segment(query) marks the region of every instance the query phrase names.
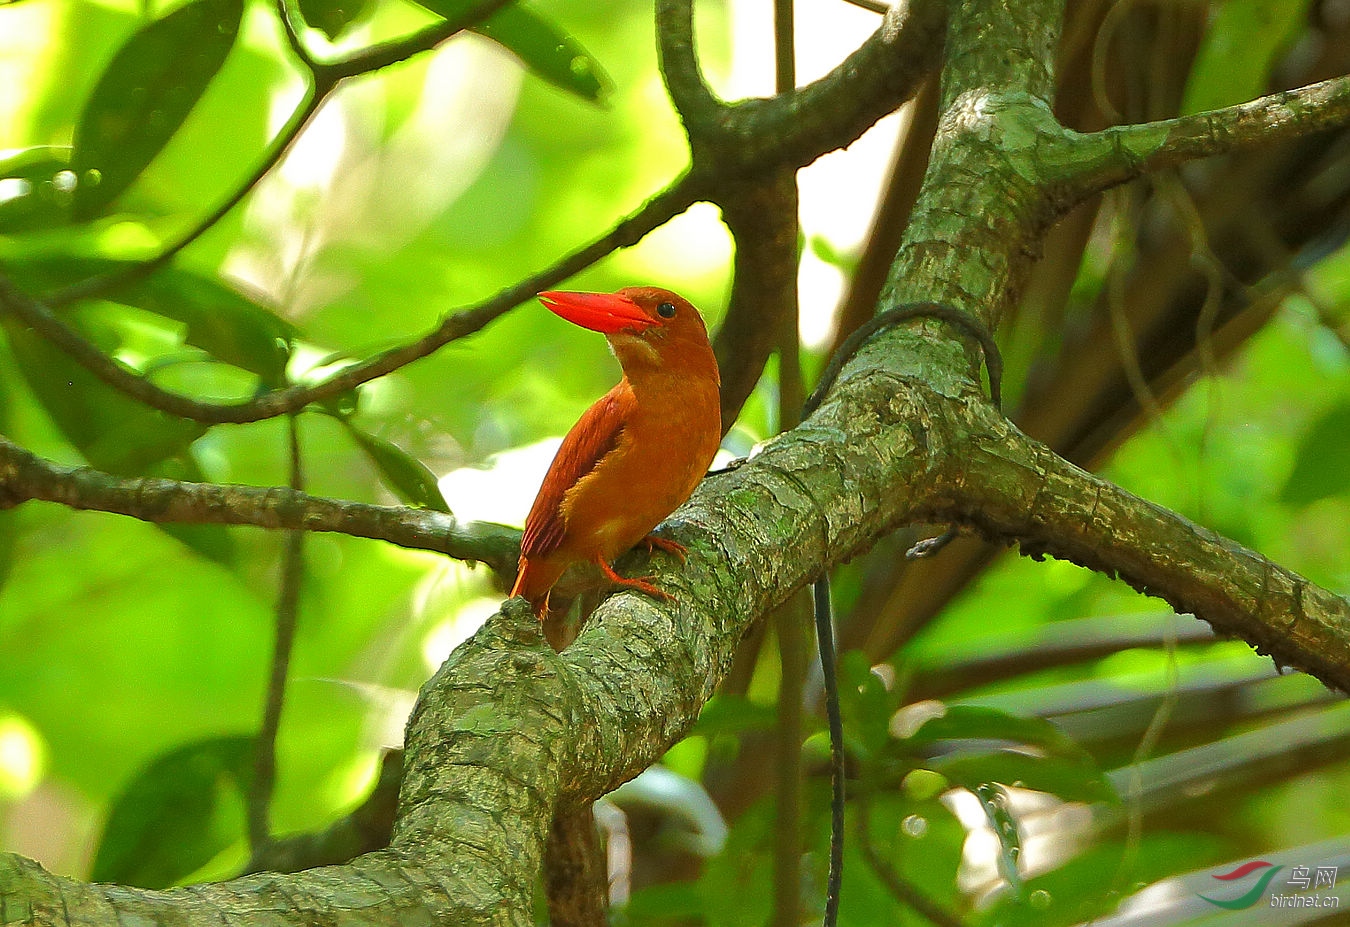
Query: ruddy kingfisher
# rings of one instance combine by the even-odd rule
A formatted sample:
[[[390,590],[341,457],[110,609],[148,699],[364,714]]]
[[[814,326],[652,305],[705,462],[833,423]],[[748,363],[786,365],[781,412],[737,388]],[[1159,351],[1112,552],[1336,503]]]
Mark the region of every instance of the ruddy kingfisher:
[[[566,320],[605,335],[624,372],[620,381],[583,414],[565,437],[545,477],[525,524],[517,577],[511,595],[524,595],[542,621],[548,614],[550,592],[568,567],[581,561],[595,564],[612,583],[663,599],[671,597],[646,578],[625,578],[613,571],[613,560],[640,543],[685,557],[684,545],[650,534],[654,528],[690,496],[712,462],[721,440],[720,381],[717,365],[701,315],[689,301],[667,289],[630,286],[615,293],[545,292],[538,296],[544,306]]]

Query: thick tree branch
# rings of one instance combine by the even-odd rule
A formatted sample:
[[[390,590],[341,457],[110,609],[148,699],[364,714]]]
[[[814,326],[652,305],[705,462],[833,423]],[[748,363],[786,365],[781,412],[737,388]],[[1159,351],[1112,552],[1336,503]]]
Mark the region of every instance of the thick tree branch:
[[[729,431],[764,372],[766,362],[777,345],[782,327],[796,322],[785,315],[797,302],[798,235],[796,179],[793,171],[781,171],[726,192],[721,200],[723,219],[736,241],[733,283],[725,317],[713,340],[721,377],[722,432]]]
[[[879,120],[913,96],[924,77],[934,69],[942,52],[942,37],[948,14],[945,0],[914,0],[891,7],[877,31],[825,77],[790,92],[728,104],[719,101],[704,82],[697,60],[693,36],[692,0],[660,0],[657,5],[657,24],[662,73],[691,140],[695,167],[715,171],[717,178],[730,183],[778,167],[803,167],[829,151],[848,146]]]
[[[1120,126],[1086,134],[1064,130],[1041,150],[1047,183],[1060,189],[1056,195],[1077,201],[1149,172],[1177,166],[1197,158],[1264,146],[1350,123],[1350,74],[1217,110],[1148,123]]]
[[[952,475],[953,485],[934,494],[933,517],[956,517],[975,525],[991,537],[1020,541],[1023,552],[1038,557],[1047,553],[1120,578],[1141,591],[1162,598],[1180,612],[1190,612],[1212,624],[1219,633],[1240,637],[1281,665],[1305,670],[1329,685],[1350,693],[1350,602],[1234,542],[1073,465],[1016,431],[1010,423],[990,421],[980,442],[962,450],[961,473]],[[950,491],[951,502],[941,500]]]
[[[328,531],[381,540],[409,548],[436,551],[461,560],[483,562],[505,576],[513,575],[519,550],[519,530],[485,522],[460,523],[451,516],[430,510],[325,499],[287,488],[205,484],[153,478],[120,478],[85,467],[68,467],[46,461],[0,435],[0,508],[32,500],[55,502],[77,510],[93,510],[125,515],[152,522],[247,525],[272,529]]]
[[[601,845],[592,803],[588,803],[556,812],[544,854],[544,885],[551,927],[603,927],[607,922],[609,891],[604,850]]]

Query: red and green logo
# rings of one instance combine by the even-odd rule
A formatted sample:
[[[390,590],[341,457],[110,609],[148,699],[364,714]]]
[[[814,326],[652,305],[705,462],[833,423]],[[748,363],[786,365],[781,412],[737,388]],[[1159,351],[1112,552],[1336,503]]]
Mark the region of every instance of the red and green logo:
[[[1202,895],[1197,896],[1216,906],[1231,910],[1248,909],[1257,903],[1274,877],[1284,867],[1275,865],[1263,860],[1256,860],[1245,864],[1227,873],[1213,875],[1213,878],[1226,882],[1236,882],[1244,879],[1258,870],[1264,870],[1251,888],[1237,897],[1229,899],[1220,899]]]

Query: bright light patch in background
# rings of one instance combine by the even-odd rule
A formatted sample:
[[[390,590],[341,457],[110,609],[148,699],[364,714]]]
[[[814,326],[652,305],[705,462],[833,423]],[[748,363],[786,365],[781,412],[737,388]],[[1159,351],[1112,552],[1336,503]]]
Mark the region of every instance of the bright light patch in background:
[[[634,280],[648,280],[668,284],[677,290],[690,286],[690,281],[711,277],[721,279],[732,256],[733,242],[721,220],[718,208],[710,203],[699,203],[648,235],[637,245],[620,253],[618,260]]]
[[[450,472],[440,479],[439,487],[450,508],[459,519],[467,521],[483,520],[522,527],[547,470],[561,444],[561,437],[555,437],[493,455],[489,459],[487,468],[464,467]]]
[[[798,173],[801,225],[805,240],[824,238],[835,252],[850,255],[857,251],[870,228],[877,197],[885,181],[900,128],[908,119],[909,106],[900,113],[882,120],[846,150],[829,153]],[[827,74],[881,25],[882,16],[833,0],[800,0],[795,5],[797,82],[800,87]],[[727,99],[772,95],[774,68],[772,0],[731,0],[731,30],[736,37],[730,71],[725,80],[713,81],[718,92]],[[828,340],[845,287],[844,273],[807,249],[802,255],[798,281],[801,305],[800,334],[806,346],[819,349]]]
[[[1048,872],[1082,853],[1092,839],[1093,815],[1089,806],[1063,801],[1049,794],[1022,788],[1008,787],[1006,791],[1008,803],[1018,827],[1022,852],[1017,861],[1018,870],[1024,878],[1031,878]],[[957,882],[962,891],[978,897],[988,896],[1006,885],[999,863],[1001,845],[979,798],[966,789],[950,789],[940,799],[967,830]]]
[[[319,791],[332,807],[350,807],[358,803],[368,795],[377,780],[380,766],[380,754],[376,751],[368,751],[359,754],[331,770],[319,787]]]
[[[46,765],[46,746],[39,732],[22,717],[12,714],[0,715],[0,799],[13,800],[29,794],[39,783],[43,777]]]
[[[339,262],[324,266],[312,259],[326,249],[353,248],[375,255],[390,254],[417,236],[477,178],[498,148],[512,118],[523,72],[513,58],[490,43],[470,37],[453,41],[424,57],[392,84],[367,80],[346,85],[327,99],[275,171],[265,177],[247,203],[246,226],[251,238],[229,254],[224,271],[279,299],[282,294],[295,315],[328,302],[355,286],[358,278]],[[269,120],[274,133],[288,120],[299,100],[290,85],[273,97]],[[416,92],[416,106],[387,136],[379,130],[397,111],[394,94]]]
[[[278,166],[276,173],[291,186],[300,189],[324,190],[330,187],[343,160],[348,132],[348,118],[342,95],[328,98],[311,120]],[[290,117],[290,110],[278,108],[274,99],[269,121],[280,115],[285,119]]]
[[[439,668],[454,649],[476,631],[501,605],[504,597],[477,597],[465,602],[448,618],[432,627],[423,640],[422,651],[428,669],[433,671]]]
[[[0,87],[16,88],[29,87],[34,92],[0,92],[0,125],[11,127],[31,127],[36,108],[51,97],[48,88],[35,86],[35,74],[44,82],[50,81],[61,69],[49,66],[59,47],[58,43],[46,41],[44,37],[58,35],[66,28],[71,6],[64,4],[9,4],[5,10],[5,28],[0,30]]]
[[[19,178],[5,178],[0,180],[0,203],[2,203],[29,195],[32,189],[32,182]],[[7,152],[0,152],[0,158],[4,157]]]

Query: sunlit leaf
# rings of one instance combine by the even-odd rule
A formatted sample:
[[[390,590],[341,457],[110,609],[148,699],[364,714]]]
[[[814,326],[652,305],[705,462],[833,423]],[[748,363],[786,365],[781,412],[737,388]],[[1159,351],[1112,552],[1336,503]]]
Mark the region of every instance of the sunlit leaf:
[[[123,284],[105,296],[106,300],[149,312],[185,325],[184,343],[200,348],[216,360],[259,375],[265,387],[284,387],[286,370],[297,329],[266,306],[218,279],[171,265],[160,269],[149,277]],[[132,265],[123,261],[56,256],[26,261],[8,270],[15,282],[28,292],[45,292],[89,277],[114,274]]]
[[[182,124],[224,62],[234,44],[243,12],[243,0],[193,0],[133,34],[105,67],[75,126],[72,168],[77,178],[73,207],[75,218],[86,219],[95,215],[127,188],[159,153]]]
[[[811,253],[825,263],[837,268],[847,274],[851,274],[856,271],[858,264],[858,256],[838,250],[829,239],[822,235],[811,236],[806,242]]]
[[[151,409],[111,388],[40,336],[6,316],[2,321],[19,371],[56,426],[93,467],[118,475],[139,476],[167,458],[179,456],[206,430],[205,426]]]
[[[343,418],[343,423],[350,435],[380,474],[382,483],[402,501],[408,504],[424,507],[449,514],[450,510],[439,488],[435,474],[421,462],[392,443],[364,432]]]
[[[353,25],[362,21],[368,17],[373,7],[369,0],[298,0],[298,7],[302,17],[307,24],[323,32],[331,40],[336,40]]]
[[[711,698],[704,707],[690,734],[713,736],[721,734],[735,735],[754,730],[769,730],[776,722],[777,712],[774,706],[759,703],[735,694],[719,693]]]
[[[119,301],[183,323],[187,328],[185,341],[223,362],[257,374],[267,387],[285,386],[285,373],[297,329],[263,305],[216,279],[171,267],[160,270],[150,277],[122,288],[114,295]]]
[[[1309,428],[1296,453],[1294,466],[1280,493],[1280,501],[1288,505],[1302,506],[1350,490],[1350,425],[1350,405],[1339,405],[1330,409]]]
[[[1077,757],[1087,756],[1081,748],[1051,723],[1041,718],[1015,715],[996,709],[977,706],[954,705],[946,707],[943,715],[927,720],[906,740],[911,747],[925,746],[940,740],[1005,740],[1038,747],[1049,753]]]
[[[843,654],[838,664],[838,671],[841,709],[845,723],[845,730],[850,739],[872,754],[882,750],[890,739],[889,727],[894,708],[893,700],[879,677],[875,674],[862,651],[854,650]]]
[[[69,222],[76,177],[70,169],[70,147],[40,146],[21,150],[0,160],[0,233],[13,233],[59,226]]]
[[[1309,0],[1228,0],[1217,6],[1217,13],[1207,32],[1187,85],[1181,109],[1183,113],[1194,113],[1247,101],[1265,93],[1270,73],[1278,55],[1285,51],[1306,23]]]
[[[13,565],[13,553],[16,537],[17,528],[15,519],[16,513],[14,508],[0,508],[0,593],[1,595]],[[10,426],[9,422],[10,400],[8,387],[4,376],[0,374],[0,434],[8,434]]]
[[[612,82],[597,60],[569,34],[525,4],[514,3],[498,11],[472,29],[503,46],[520,58],[531,73],[563,89],[593,102],[603,102],[612,87]],[[481,0],[418,0],[423,7],[447,19],[457,19],[476,6],[481,5]]]
[[[96,853],[90,879],[149,888],[165,888],[191,874],[244,835],[243,797],[251,780],[253,737],[236,736],[208,739],[176,748],[158,758],[136,775],[115,800]]]
[[[975,791],[984,784],[995,783],[1049,793],[1068,801],[1095,802],[1115,802],[1118,795],[1100,770],[1090,760],[1061,757],[1034,756],[1011,749],[977,753],[960,753],[937,758],[926,763],[927,767],[943,775],[953,784]]]
[[[1019,897],[1023,896],[1020,861],[1022,849],[1021,831],[1018,822],[1013,814],[1006,789],[996,782],[984,781],[974,786],[972,790],[980,801],[988,822],[997,839],[998,849],[996,856],[999,872]]]

